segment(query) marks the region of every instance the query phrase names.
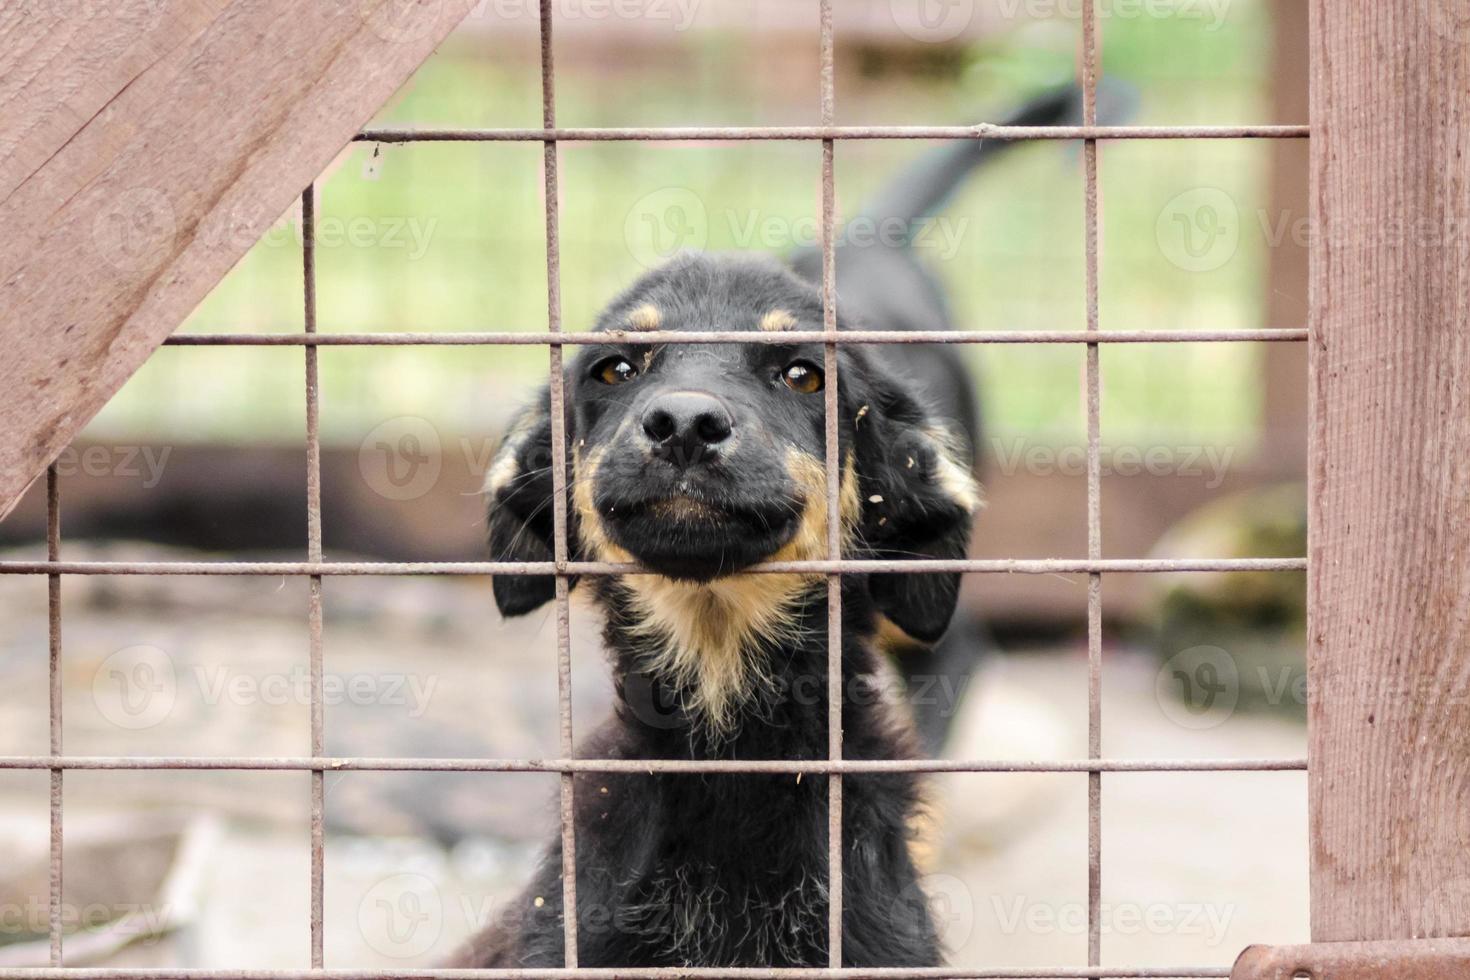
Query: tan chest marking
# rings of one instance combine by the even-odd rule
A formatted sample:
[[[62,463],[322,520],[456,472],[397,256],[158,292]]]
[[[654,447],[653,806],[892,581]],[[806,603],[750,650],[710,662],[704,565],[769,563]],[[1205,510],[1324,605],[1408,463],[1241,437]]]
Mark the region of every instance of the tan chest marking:
[[[795,614],[800,596],[823,577],[811,574],[749,574],[723,578],[707,583],[682,582],[655,575],[629,575],[622,578],[638,620],[634,632],[653,641],[653,669],[690,695],[684,709],[716,732],[729,730],[742,703],[770,682],[768,656],[771,648],[801,639]],[[803,491],[805,503],[796,534],[769,559],[775,561],[817,560],[826,557],[826,520],[825,473],[821,461],[793,450],[787,454],[787,471]],[[632,562],[632,555],[612,542],[593,503],[593,483],[603,454],[600,448],[576,460],[574,496],[585,546],[599,561]],[[857,482],[850,459],[842,481],[841,509],[844,541],[848,538],[860,515]]]

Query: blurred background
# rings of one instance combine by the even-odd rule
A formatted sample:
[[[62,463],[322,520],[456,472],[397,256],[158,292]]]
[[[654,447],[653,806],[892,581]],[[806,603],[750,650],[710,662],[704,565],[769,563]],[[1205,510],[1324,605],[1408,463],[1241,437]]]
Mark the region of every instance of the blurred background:
[[[295,967],[308,965],[307,773],[72,772],[65,777],[67,964]],[[64,559],[302,558],[306,545],[303,365],[300,347],[163,347],[60,458]],[[71,754],[308,755],[306,582],[289,579],[74,577],[63,580],[64,749]],[[1160,344],[1103,347],[1103,546],[1107,557],[1287,557],[1305,555],[1305,352],[1301,344]],[[539,143],[352,144],[318,181],[317,274],[321,331],[544,331],[548,312]],[[337,755],[541,757],[557,755],[554,625],[548,612],[502,622],[482,578],[336,578],[326,580],[327,753]],[[1102,144],[1101,316],[1103,329],[1291,328],[1306,325],[1306,142],[1229,140]],[[546,378],[546,350],[532,347],[322,348],[323,539],[328,559],[454,560],[482,558],[481,479],[508,415]],[[1246,943],[1307,940],[1305,773],[1108,774],[1103,781],[1104,964],[1226,966]],[[328,774],[326,965],[368,968],[431,964],[504,908],[555,827],[555,778],[536,774]],[[1303,574],[1107,576],[1103,755],[1112,758],[1304,756]],[[806,0],[555,0],[558,122],[563,126],[800,125],[818,122],[817,4]],[[812,143],[562,144],[561,287],[566,328],[586,330],[599,308],[641,271],[686,248],[784,253],[817,240],[819,146]],[[973,774],[935,778],[924,859],[954,963],[996,970],[1086,964],[1086,776]],[[838,124],[963,124],[999,120],[1027,98],[1074,77],[1081,3],[1066,0],[855,0],[836,4]],[[1020,144],[967,186],[918,244],[968,329],[1083,329],[1083,177],[1076,143]],[[1104,72],[1135,89],[1142,124],[1306,122],[1306,7],[1297,0],[1103,0]],[[965,346],[988,425],[979,454],[989,502],[973,542],[976,557],[1074,557],[1086,554],[1082,346]],[[1072,759],[1087,754],[1085,576],[975,576],[966,581],[965,606],[988,622],[996,644],[967,690],[938,693],[956,716],[949,757]],[[536,3],[484,0],[373,122],[386,126],[536,127],[541,110]],[[283,216],[180,329],[187,333],[297,333],[303,329],[299,206]],[[20,849],[0,875],[0,965],[46,963],[47,774],[0,770],[0,817]],[[0,576],[0,755],[47,752],[46,583],[39,577]],[[842,141],[835,152],[839,214],[851,214],[924,143]],[[605,715],[611,697],[592,611],[579,608],[573,625],[576,729],[584,734]],[[5,558],[44,557],[45,488],[36,487],[0,528]]]

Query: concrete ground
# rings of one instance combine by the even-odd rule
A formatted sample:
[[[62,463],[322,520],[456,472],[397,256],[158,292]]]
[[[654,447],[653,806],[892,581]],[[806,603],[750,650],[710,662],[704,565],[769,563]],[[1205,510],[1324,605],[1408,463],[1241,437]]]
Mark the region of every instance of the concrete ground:
[[[258,968],[308,965],[309,775],[297,772],[69,772],[65,778],[68,909],[105,918],[130,913],[133,942],[123,950],[71,938],[69,963]],[[304,582],[259,578],[77,578],[64,579],[64,748],[69,754],[294,756],[309,754]],[[331,755],[532,757],[556,755],[554,626],[548,613],[502,624],[483,580],[336,578],[326,581],[327,751]],[[1306,781],[1304,772],[1104,774],[1103,780],[1103,961],[1105,965],[1225,967],[1245,944],[1307,939]],[[499,911],[523,881],[554,824],[555,777],[539,774],[335,773],[327,776],[325,950],[329,967],[386,968],[432,963]],[[1086,964],[1086,774],[946,774],[931,781],[933,822],[923,849],[929,889],[956,964],[997,970]],[[956,722],[950,757],[1036,759],[1086,756],[1086,651],[1073,644],[993,658],[973,685]],[[1104,755],[1127,758],[1302,756],[1306,734],[1298,722],[1225,710],[1192,711],[1173,696],[1170,675],[1143,652],[1119,647],[1106,651],[1103,709]],[[45,580],[7,575],[0,590],[0,754],[43,754],[47,749]],[[0,964],[25,962],[36,925],[45,929],[46,773],[0,771],[0,817],[19,855],[0,879]],[[574,620],[574,712],[582,732],[606,713],[610,692],[591,614],[582,609]],[[136,844],[140,818],[157,833],[183,827],[191,844],[148,869]],[[155,549],[99,549],[68,543],[68,557],[166,557]],[[138,922],[166,923],[170,935],[156,940]],[[133,853],[132,867],[106,859]]]

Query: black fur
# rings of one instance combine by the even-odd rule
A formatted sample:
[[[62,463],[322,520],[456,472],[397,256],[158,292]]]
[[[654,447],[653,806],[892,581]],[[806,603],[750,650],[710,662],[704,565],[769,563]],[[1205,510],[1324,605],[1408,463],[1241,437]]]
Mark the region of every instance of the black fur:
[[[584,774],[575,777],[579,966],[825,966],[827,937],[827,782],[824,776]],[[681,715],[679,694],[641,668],[639,642],[627,632],[630,614],[616,582],[598,586],[610,618],[606,637],[613,654],[619,701],[617,715],[579,749],[582,758],[821,759],[826,757],[826,588],[815,586],[800,612],[813,640],[784,652],[773,695],[754,718],[729,738],[713,740]],[[918,792],[911,773],[844,777],[844,962],[848,965],[929,966],[941,962],[934,926],[908,848],[908,827]],[[552,967],[562,965],[561,844],[554,842],[528,888],[500,922],[459,954],[458,965],[481,967]],[[876,693],[863,692],[878,665],[861,628],[844,629],[844,671],[849,680],[843,717],[845,758],[866,759],[908,758],[911,750]],[[855,582],[844,589],[846,622],[864,622],[871,614],[862,589]]]
[[[824,452],[823,395],[787,384],[789,371],[823,365],[820,344],[639,345],[635,335],[581,348],[566,371],[568,473],[584,497],[567,494],[568,540],[573,558],[596,559],[615,548],[669,580],[703,588],[800,542],[814,491],[791,464],[820,465]],[[828,781],[819,775],[580,774],[574,779],[579,966],[825,966],[828,941]],[[632,580],[594,576],[584,583],[602,608],[617,694],[616,714],[579,750],[580,757],[616,759],[824,759],[827,755],[827,600],[825,580],[814,576],[791,599],[785,628],[754,638],[742,655],[753,664],[731,722],[720,727],[701,715],[695,681],[668,671],[661,637],[650,632]],[[871,351],[844,345],[839,352],[839,458],[854,474],[859,504],[844,553],[849,558],[959,558],[965,556],[972,515],[964,478],[980,425],[966,370],[952,348],[898,345]],[[938,939],[907,844],[919,794],[912,774],[851,774],[843,780],[843,966],[924,966],[941,962]],[[622,332],[652,315],[666,331],[753,330],[770,311],[780,311],[795,330],[821,330],[819,256],[793,256],[790,269],[764,259],[687,255],[643,277],[602,313],[597,329]],[[904,759],[916,753],[906,718],[890,710],[873,636],[884,615],[922,646],[940,640],[954,612],[960,577],[955,574],[843,576],[843,745],[847,759]],[[547,561],[551,556],[551,427],[545,391],[518,418],[491,474],[490,549],[498,561]],[[941,290],[905,246],[838,249],[838,328],[951,329]],[[500,920],[462,951],[456,966],[555,967],[563,964],[561,849],[555,840],[529,887]],[[914,221],[931,211],[990,150],[975,143],[922,161],[883,199],[891,217]],[[495,598],[507,616],[529,612],[554,597],[549,576],[497,576]],[[1074,93],[1044,99],[1018,118],[1024,122],[1060,122],[1076,107]],[[974,659],[952,644],[922,661],[966,677]]]
[[[516,474],[495,498],[488,522],[490,553],[497,562],[545,562],[553,560],[552,540],[553,530],[550,403],[548,390],[543,388],[538,397],[512,420],[510,436],[499,452],[513,455]],[[554,577],[500,575],[493,577],[493,589],[499,610],[506,616],[518,616],[532,611],[554,598]],[[568,539],[576,541],[576,529],[569,524]],[[518,431],[525,434],[520,441],[512,445]]]

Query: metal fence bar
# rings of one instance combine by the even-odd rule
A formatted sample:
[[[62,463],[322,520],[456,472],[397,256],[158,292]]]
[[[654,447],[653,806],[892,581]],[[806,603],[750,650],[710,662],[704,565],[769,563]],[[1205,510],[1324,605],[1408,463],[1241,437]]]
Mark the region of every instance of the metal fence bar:
[[[553,490],[553,554],[555,567],[554,591],[557,634],[557,681],[559,748],[564,757],[574,756],[571,686],[569,582],[564,566],[568,559],[566,408],[562,347],[548,346]],[[564,967],[577,968],[577,925],[574,778],[571,772],[563,771],[559,781],[559,801]],[[545,212],[548,328],[553,335],[562,333],[559,252],[558,150],[555,136],[543,135],[543,185]],[[543,123],[545,134],[555,131],[554,54],[552,0],[542,0],[540,7],[540,49]]]
[[[763,332],[753,331],[660,331],[636,332],[621,331],[562,333],[469,332],[448,331],[440,333],[406,332],[319,334],[268,333],[178,334],[165,339],[165,346],[374,346],[591,345],[620,343],[653,344],[754,343],[788,345],[825,343],[828,334],[816,331]],[[1027,344],[1305,342],[1309,333],[1304,329],[1180,330],[1153,330],[1109,331],[1095,338],[1082,331],[913,331],[851,330],[839,334],[839,344]]]
[[[309,562],[322,563],[321,492],[318,355],[316,346],[305,346],[305,412],[307,467],[307,549]],[[311,772],[310,851],[310,946],[312,967],[324,967],[324,772],[318,768]],[[322,574],[310,574],[308,611],[309,643],[310,738],[313,757],[324,756],[323,641],[323,613]],[[303,191],[301,202],[302,210],[304,330],[307,336],[316,333],[315,216],[316,195],[314,182]]]
[[[827,521],[827,558],[840,562],[842,546],[840,495],[841,471],[841,443],[838,422],[839,403],[838,390],[839,380],[835,251],[835,210],[834,139],[826,138],[821,143],[822,298],[824,342],[824,430]],[[842,579],[839,571],[827,575],[827,687],[828,761],[835,762],[842,758],[843,729],[842,628]],[[829,873],[828,966],[834,969],[842,966],[843,854],[843,776],[835,771],[828,774],[828,869]],[[835,110],[834,71],[834,32],[831,0],[819,0],[820,59],[820,115],[823,128],[833,126]]]
[[[63,965],[62,925],[63,921],[63,768],[54,764],[50,767],[49,808],[50,833],[49,846],[49,920],[50,962],[55,968]],[[61,667],[61,574],[53,573],[48,576],[48,686],[49,750],[53,760],[61,756],[63,748],[62,700],[63,682]],[[50,562],[60,561],[60,502],[59,475],[54,461],[46,470],[47,551]]]
[[[884,968],[724,968],[675,967],[621,968],[540,968],[356,970],[226,970],[151,968],[86,968],[64,969],[30,968],[0,968],[0,980],[382,980],[390,975],[395,980],[604,980],[1082,980],[1088,978],[1155,980],[1174,978],[1229,978],[1229,969],[1216,967],[1131,967],[1084,970],[1063,967],[1040,969]]]
[[[654,142],[664,141],[831,140],[981,139],[1002,140],[1080,140],[1305,139],[1311,134],[1307,125],[1165,126],[1006,126],[981,124],[966,126],[776,126],[764,127],[524,128],[370,128],[359,133],[354,141],[388,143],[445,142],[603,142],[607,141]]]
[[[306,562],[272,561],[44,561],[0,560],[0,574],[143,575],[491,575],[495,574],[587,576],[653,574],[633,564],[594,561],[538,562],[363,562],[340,561]],[[1306,571],[1307,558],[1248,558],[1240,559],[977,559],[815,560],[762,562],[742,570],[742,574],[922,573],[1005,574],[1173,573],[1188,572]]]
[[[1100,346],[1096,343],[1087,344],[1085,366],[1087,449],[1086,460],[1088,558],[1095,561],[1102,558],[1101,525]],[[1099,286],[1099,192],[1097,140],[1090,137],[1084,141],[1085,262],[1086,334],[1094,340],[1100,331]],[[1088,574],[1087,599],[1088,690],[1088,754],[1093,760],[1101,757],[1102,608],[1101,573],[1095,569]],[[1088,878],[1087,882],[1088,966],[1101,965],[1101,771],[1088,772]],[[1082,7],[1082,43],[1079,59],[1082,82],[1084,126],[1097,125],[1097,92],[1100,51],[1095,0],[1086,0]]]
[[[1252,759],[1087,759],[1065,760],[960,760],[938,759],[873,760],[782,760],[596,759],[590,758],[522,759],[317,757],[55,756],[0,756],[0,770],[182,770],[295,771],[319,769],[337,772],[645,773],[694,774],[735,773],[757,774],[968,773],[1081,773],[1094,771],[1140,773],[1215,772],[1291,772],[1307,770],[1306,758]]]

